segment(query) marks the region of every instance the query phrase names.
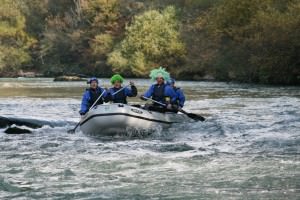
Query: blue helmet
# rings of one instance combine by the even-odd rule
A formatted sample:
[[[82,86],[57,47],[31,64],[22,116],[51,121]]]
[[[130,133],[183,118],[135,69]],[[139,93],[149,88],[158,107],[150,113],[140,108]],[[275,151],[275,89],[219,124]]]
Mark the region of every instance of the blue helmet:
[[[98,79],[96,77],[92,77],[86,82],[89,84],[91,84],[92,81],[96,81],[98,85]]]
[[[175,79],[171,78],[171,79],[167,81],[167,84],[172,85],[170,84],[175,84]]]

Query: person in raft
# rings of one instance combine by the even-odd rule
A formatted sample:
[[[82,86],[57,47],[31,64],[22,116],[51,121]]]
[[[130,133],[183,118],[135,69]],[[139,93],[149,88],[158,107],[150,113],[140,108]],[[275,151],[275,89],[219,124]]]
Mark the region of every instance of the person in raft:
[[[181,110],[183,108],[185,101],[185,96],[181,88],[175,86],[175,79],[171,78],[171,79],[167,81],[167,84],[171,86],[175,92],[177,96],[176,102],[177,108],[177,110]]]
[[[172,88],[171,86],[166,84],[165,81],[167,81],[171,78],[169,74],[164,68],[160,67],[160,68],[152,70],[149,76],[150,76],[152,81],[156,81],[156,83],[150,86],[150,87],[141,97],[142,100],[148,100],[145,98],[151,98],[156,101],[166,105],[166,106],[153,102],[151,105],[147,104],[145,105],[145,109],[147,109],[161,112],[172,111],[173,111],[173,104],[176,105],[177,96],[175,92]]]
[[[81,104],[81,108],[79,112],[81,116],[85,115],[91,107],[99,97],[102,94],[101,98],[99,99],[95,105],[104,104],[102,103],[107,102],[107,98],[108,94],[106,90],[105,89],[98,86],[98,79],[95,77],[93,77],[89,79],[87,83],[91,85],[90,86],[88,89],[87,88],[83,95]]]
[[[126,86],[123,90],[122,84],[124,81],[123,77],[121,75],[117,74],[116,74],[112,76],[110,81],[113,86],[113,87],[108,90],[108,99],[114,103],[120,103],[127,104],[127,97],[136,97],[137,95],[137,89],[134,84],[134,82],[130,81],[130,84],[131,88],[127,88]],[[121,92],[118,92],[119,91]]]

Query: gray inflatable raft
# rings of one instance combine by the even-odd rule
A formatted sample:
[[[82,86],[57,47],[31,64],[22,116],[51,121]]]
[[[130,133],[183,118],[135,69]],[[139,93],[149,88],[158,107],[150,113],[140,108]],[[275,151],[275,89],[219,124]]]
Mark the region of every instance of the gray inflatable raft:
[[[187,116],[183,114],[171,113],[163,113],[152,111],[150,111],[140,108],[124,104],[108,104],[106,105],[99,105],[91,109],[86,116],[82,119],[80,123],[80,127],[81,131],[85,134],[98,135],[108,135],[125,134],[129,129],[146,130],[150,130],[159,127],[163,129],[169,128],[173,124],[175,123],[190,122],[194,121]]]

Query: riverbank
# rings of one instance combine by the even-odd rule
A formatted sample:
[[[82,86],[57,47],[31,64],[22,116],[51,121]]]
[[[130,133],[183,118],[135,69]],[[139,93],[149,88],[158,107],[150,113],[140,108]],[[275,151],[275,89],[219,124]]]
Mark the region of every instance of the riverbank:
[[[54,81],[81,81],[89,78],[90,77],[95,76],[97,75],[81,74],[75,74],[73,73],[69,74],[49,75],[51,76],[42,73],[30,71],[26,72],[9,73],[1,74],[0,73],[0,78],[53,78],[54,76]],[[175,76],[173,77],[179,80],[192,81],[218,81],[211,75],[200,76],[198,75],[195,75],[191,76],[182,76],[179,78]],[[149,78],[146,76],[135,76],[129,78],[141,78],[139,79],[145,78]],[[98,76],[101,78],[105,78],[114,75],[112,72],[111,74],[104,76]]]

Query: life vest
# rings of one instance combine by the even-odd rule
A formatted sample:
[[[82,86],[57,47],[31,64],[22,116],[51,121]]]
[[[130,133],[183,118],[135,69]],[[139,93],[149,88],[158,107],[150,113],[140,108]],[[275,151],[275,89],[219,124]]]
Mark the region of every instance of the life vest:
[[[88,102],[89,102],[89,107],[91,107],[101,94],[102,92],[102,90],[98,88],[96,90],[88,89],[87,89],[89,92],[90,98]],[[95,105],[98,105],[103,104],[103,98],[100,98]]]
[[[164,93],[165,89],[165,86],[167,85],[163,84],[161,85],[155,84],[154,86],[152,98],[153,100],[158,101],[164,103],[166,102],[165,91]]]
[[[125,89],[123,89],[123,90],[119,92],[112,96],[112,101],[115,103],[120,103],[127,104],[127,97],[125,91]],[[120,90],[121,89],[122,89],[122,87],[120,88],[112,88],[112,90],[114,93]]]

